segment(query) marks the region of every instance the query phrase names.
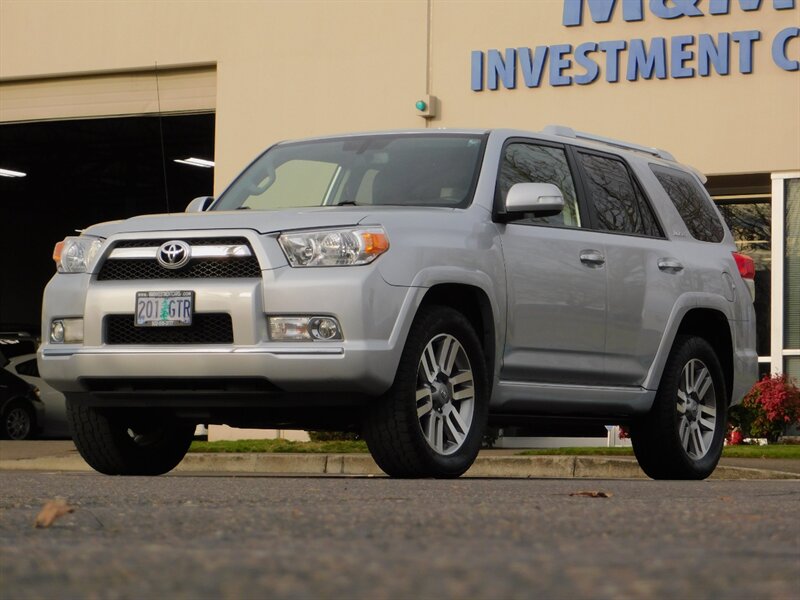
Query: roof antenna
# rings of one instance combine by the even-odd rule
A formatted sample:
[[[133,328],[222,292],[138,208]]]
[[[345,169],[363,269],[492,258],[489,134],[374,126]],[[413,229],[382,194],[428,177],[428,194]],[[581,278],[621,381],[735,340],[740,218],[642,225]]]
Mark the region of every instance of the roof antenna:
[[[170,207],[168,187],[167,177],[166,160],[163,126],[163,116],[161,108],[158,65],[156,60],[155,65],[155,73],[157,97],[158,109],[158,118],[159,126],[162,161],[162,168],[166,206],[167,212],[170,213]]]

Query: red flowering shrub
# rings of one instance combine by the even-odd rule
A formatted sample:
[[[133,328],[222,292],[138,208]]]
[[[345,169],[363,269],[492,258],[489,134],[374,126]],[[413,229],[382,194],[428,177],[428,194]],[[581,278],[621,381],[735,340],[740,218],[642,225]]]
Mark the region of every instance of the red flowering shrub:
[[[739,428],[730,426],[728,430],[726,437],[726,443],[729,445],[740,445],[744,443],[744,436]]]
[[[778,375],[767,375],[755,384],[742,401],[743,414],[740,420],[741,427],[743,431],[753,437],[766,437],[768,441],[775,443],[786,427],[800,422],[800,390],[794,382],[784,374]]]

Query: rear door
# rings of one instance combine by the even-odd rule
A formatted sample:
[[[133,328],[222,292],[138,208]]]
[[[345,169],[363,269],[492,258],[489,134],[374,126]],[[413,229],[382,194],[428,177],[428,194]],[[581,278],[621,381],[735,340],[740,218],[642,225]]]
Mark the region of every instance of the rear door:
[[[606,262],[605,272],[608,278],[606,338],[603,382],[609,386],[636,386],[643,382],[654,359],[672,309],[682,291],[687,288],[685,265],[686,257],[676,255],[676,245],[665,239],[649,200],[627,164],[619,156],[576,148],[574,152],[582,177],[582,181],[593,229],[602,233]]]

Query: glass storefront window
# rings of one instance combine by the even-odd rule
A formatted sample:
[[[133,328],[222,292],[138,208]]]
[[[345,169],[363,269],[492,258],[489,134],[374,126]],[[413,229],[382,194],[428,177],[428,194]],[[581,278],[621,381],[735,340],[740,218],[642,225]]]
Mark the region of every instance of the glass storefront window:
[[[771,280],[771,203],[769,197],[741,200],[721,200],[716,203],[733,235],[740,252],[754,259],[756,270],[755,280],[756,296],[755,305],[757,333],[757,351],[759,356],[770,356]]]
[[[784,371],[788,376],[792,378],[796,381],[800,381],[800,356],[791,356],[784,359]]]
[[[784,349],[800,350],[800,179],[787,179],[784,183],[785,245],[784,256]],[[796,369],[800,372],[800,366]]]

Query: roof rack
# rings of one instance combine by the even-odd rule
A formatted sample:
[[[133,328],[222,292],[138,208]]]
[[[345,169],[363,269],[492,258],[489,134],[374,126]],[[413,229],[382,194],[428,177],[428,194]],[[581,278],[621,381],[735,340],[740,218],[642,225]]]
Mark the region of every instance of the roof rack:
[[[676,160],[672,154],[666,151],[657,148],[649,147],[583,132],[576,131],[569,127],[557,125],[549,125],[543,129],[543,133],[556,136],[587,140],[612,146],[623,149],[636,151],[652,155],[669,161],[676,162]]]

